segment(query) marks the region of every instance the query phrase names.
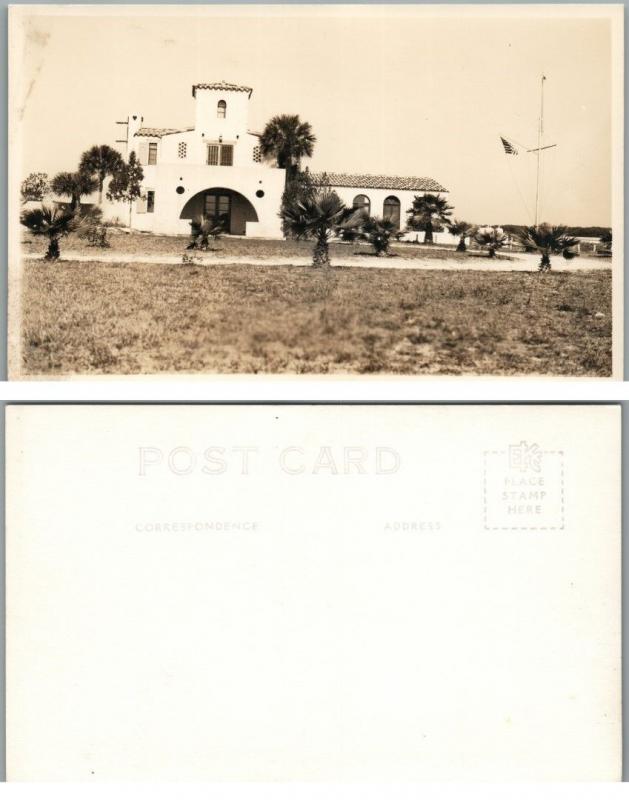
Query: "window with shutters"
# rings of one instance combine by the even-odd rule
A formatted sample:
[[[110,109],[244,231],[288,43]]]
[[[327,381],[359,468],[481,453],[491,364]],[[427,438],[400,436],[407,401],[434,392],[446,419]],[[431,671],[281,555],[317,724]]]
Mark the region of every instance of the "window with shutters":
[[[148,149],[148,165],[155,165],[157,162],[157,148],[158,146],[156,142],[150,142]]]
[[[146,165],[148,161],[148,141],[140,141],[139,144],[139,160],[141,165]]]
[[[234,147],[232,144],[212,143],[207,145],[207,165],[233,166],[233,153]]]
[[[184,142],[179,142],[178,147],[178,157],[181,159],[185,159],[187,155],[187,144]]]
[[[220,162],[221,166],[233,166],[233,145],[222,145],[221,150],[221,157]]]
[[[219,161],[219,144],[209,144],[207,151],[207,165],[218,165]]]
[[[136,203],[136,213],[140,214],[141,213],[146,213],[147,209],[147,199],[146,195],[141,195],[143,196],[138,197]]]

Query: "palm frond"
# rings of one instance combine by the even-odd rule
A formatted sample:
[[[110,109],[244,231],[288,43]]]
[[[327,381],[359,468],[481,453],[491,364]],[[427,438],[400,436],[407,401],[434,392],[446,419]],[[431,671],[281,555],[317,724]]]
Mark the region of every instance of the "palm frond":
[[[284,168],[298,164],[302,157],[309,157],[313,154],[316,138],[309,123],[301,120],[298,115],[285,115],[275,115],[266,125],[259,139],[261,152],[264,157],[275,157],[279,167]]]
[[[537,227],[532,226],[521,229],[516,235],[521,244],[526,248],[536,249],[542,253],[551,254],[558,254],[577,245],[579,240],[567,233],[567,227],[563,225],[552,226],[547,224],[544,224]]]
[[[28,228],[32,234],[51,237],[58,237],[67,235],[77,228],[79,223],[77,216],[72,212],[66,210],[45,205],[40,208],[25,210],[21,215],[20,220],[21,224]]]
[[[98,180],[100,186],[107,175],[112,175],[123,167],[124,163],[120,152],[107,145],[95,145],[82,154],[79,165],[79,172],[88,175],[95,176]]]
[[[454,219],[448,226],[448,230],[451,235],[458,236],[466,236],[470,234],[473,228],[472,224],[462,220]]]
[[[333,234],[337,232],[347,212],[345,205],[333,190],[318,188],[304,197],[296,198],[284,206],[281,213],[284,227],[287,233],[299,239],[314,238],[319,242],[329,239]]]
[[[445,198],[438,195],[428,193],[424,195],[415,195],[412,206],[407,213],[424,220],[433,219],[446,223],[450,221],[453,206],[450,205]]]
[[[190,241],[186,249],[193,249],[198,247],[203,249],[209,247],[209,238],[218,239],[225,231],[225,220],[218,215],[212,217],[198,216],[192,219],[190,223],[191,232],[190,235]]]

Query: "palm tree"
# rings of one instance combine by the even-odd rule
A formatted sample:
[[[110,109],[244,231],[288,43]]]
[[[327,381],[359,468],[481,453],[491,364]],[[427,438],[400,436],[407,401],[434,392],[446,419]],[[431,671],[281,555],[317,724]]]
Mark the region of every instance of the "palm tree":
[[[55,194],[70,196],[71,200],[70,205],[70,210],[74,212],[80,210],[81,197],[92,193],[98,186],[97,180],[91,175],[80,171],[75,173],[65,172],[61,172],[55,175],[51,183],[51,189]]]
[[[326,185],[320,181],[316,186],[308,170],[305,171],[297,172],[291,181],[287,181],[282,195],[280,210],[280,216],[283,220],[285,210],[305,198],[314,196],[318,188]],[[289,236],[290,232],[283,221],[282,226],[284,235]]]
[[[96,178],[99,192],[99,205],[102,205],[103,184],[108,175],[113,175],[125,167],[121,154],[116,150],[107,145],[93,146],[82,154],[79,165],[79,172],[86,173]]]
[[[492,227],[490,228],[481,228],[476,231],[474,238],[476,242],[482,247],[486,247],[490,258],[495,258],[497,250],[501,249],[508,242],[508,237],[500,227]]]
[[[335,233],[345,242],[352,242],[364,238],[363,233],[363,227],[369,218],[369,215],[364,208],[346,208]]]
[[[216,240],[224,231],[224,220],[218,215],[211,218],[200,216],[193,219],[190,224],[191,228],[191,240],[185,249],[207,249],[209,246],[209,238]]]
[[[369,217],[365,222],[362,229],[363,234],[366,239],[373,247],[377,256],[384,256],[388,254],[391,236],[397,231],[397,226],[393,221],[387,218],[373,217]]]
[[[465,252],[467,248],[465,240],[473,231],[473,225],[465,221],[455,219],[448,227],[449,233],[454,236],[459,236],[459,241],[456,250],[459,252]]]
[[[523,228],[518,234],[518,238],[523,246],[538,250],[542,257],[539,266],[539,271],[544,272],[551,270],[551,263],[550,256],[560,254],[578,244],[578,239],[568,235],[566,226],[552,226],[548,224],[543,224],[539,226]]]
[[[383,256],[388,254],[391,236],[398,230],[396,224],[390,219],[370,216],[362,209],[346,212],[346,217],[338,226],[337,231],[345,241],[353,241],[357,239],[362,239],[372,245],[377,256]]]
[[[446,199],[438,195],[428,194],[421,196],[415,195],[412,206],[407,213],[410,214],[409,223],[409,227],[414,230],[425,229],[425,236],[424,243],[433,243],[433,237],[434,223],[441,224],[439,223],[448,224],[451,219],[451,214],[453,207],[448,204]]]
[[[39,236],[46,236],[49,241],[48,248],[45,255],[45,260],[57,260],[60,256],[60,250],[59,241],[62,237],[67,235],[78,227],[78,219],[75,213],[47,206],[40,208],[27,210],[22,213],[20,220],[21,224],[28,228],[32,234]]]
[[[315,242],[313,253],[313,266],[329,266],[329,239],[336,231],[346,211],[345,205],[334,191],[327,189],[320,189],[286,207],[283,211],[283,222],[288,232],[299,239],[314,238]]]
[[[275,115],[266,125],[259,139],[260,143],[261,153],[264,157],[275,157],[278,168],[287,169],[287,181],[293,179],[298,171],[302,157],[312,157],[316,138],[309,123],[301,121],[298,115],[284,115]]]

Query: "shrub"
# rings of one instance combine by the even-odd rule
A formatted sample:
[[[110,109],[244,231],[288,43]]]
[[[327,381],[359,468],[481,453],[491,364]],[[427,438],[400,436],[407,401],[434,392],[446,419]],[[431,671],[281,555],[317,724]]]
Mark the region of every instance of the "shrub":
[[[48,192],[50,188],[48,181],[48,177],[46,173],[30,173],[21,185],[21,199],[22,203],[30,201],[42,201],[44,197]]]
[[[108,239],[108,230],[109,224],[102,221],[102,213],[100,209],[96,207],[87,211],[80,217],[77,235],[82,239],[87,241],[89,246],[95,247],[106,248],[110,247],[110,243]]]
[[[44,258],[51,261],[60,258],[60,239],[76,229],[79,224],[75,214],[66,210],[49,206],[44,206],[41,208],[28,210],[23,212],[20,219],[21,224],[28,228],[34,235],[48,237],[48,247]]]
[[[507,242],[507,237],[501,228],[494,227],[492,228],[481,228],[476,231],[474,238],[475,242],[481,246],[486,248],[490,258],[495,258],[497,250],[501,249]]]
[[[315,246],[313,252],[313,266],[329,266],[329,239],[337,232],[346,212],[346,207],[337,194],[328,188],[318,188],[301,199],[295,199],[291,204],[284,208],[282,218],[285,228],[290,234],[299,239],[315,239]]]
[[[545,272],[551,270],[551,255],[555,254],[570,253],[572,248],[578,244],[578,240],[568,234],[566,225],[552,226],[545,223],[537,227],[528,227],[520,230],[517,236],[524,246],[536,249],[542,255],[539,267],[539,272]]]
[[[186,250],[199,249],[207,250],[209,247],[209,239],[218,240],[224,232],[225,221],[219,216],[208,218],[203,215],[192,220],[190,224],[191,227],[190,240]]]

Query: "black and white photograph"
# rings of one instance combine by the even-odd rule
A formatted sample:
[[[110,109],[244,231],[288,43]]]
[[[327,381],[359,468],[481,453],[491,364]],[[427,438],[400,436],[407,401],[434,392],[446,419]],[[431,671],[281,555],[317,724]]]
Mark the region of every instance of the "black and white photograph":
[[[19,6],[10,10],[9,375],[15,379],[115,376],[256,375],[619,378],[622,371],[622,6],[378,6]]]

